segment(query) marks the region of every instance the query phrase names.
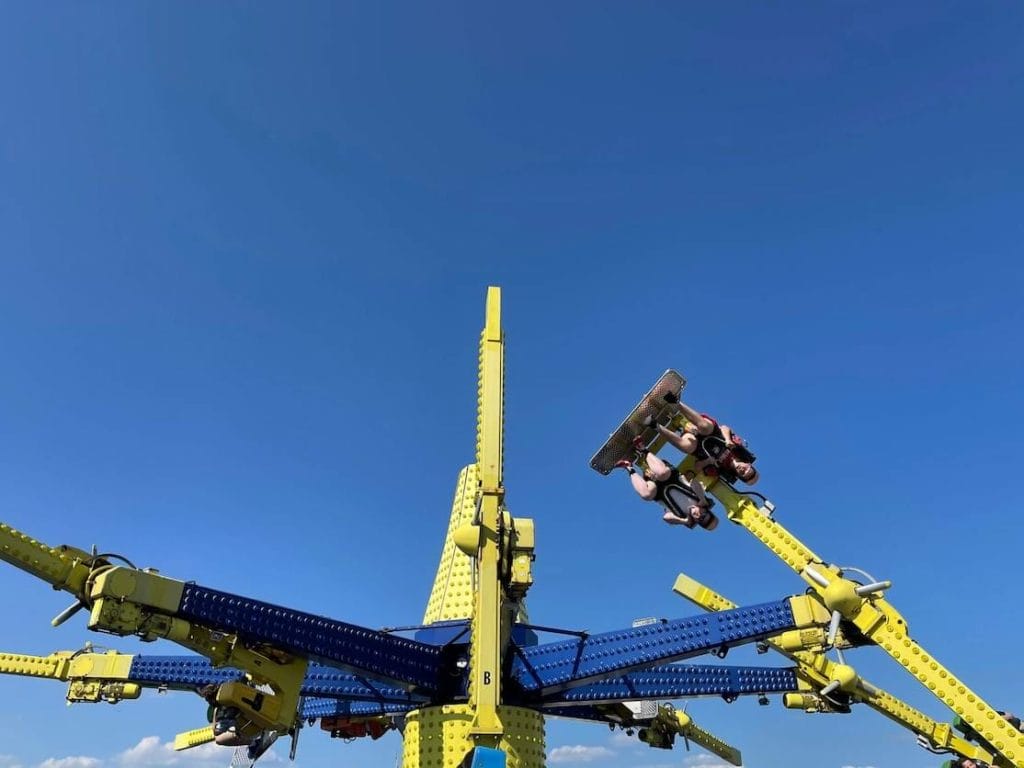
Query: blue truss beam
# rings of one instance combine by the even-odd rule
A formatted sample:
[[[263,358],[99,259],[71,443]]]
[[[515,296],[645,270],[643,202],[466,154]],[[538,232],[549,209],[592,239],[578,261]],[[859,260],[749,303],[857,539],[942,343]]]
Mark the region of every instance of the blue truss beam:
[[[788,598],[782,600],[708,614],[586,636],[582,638],[551,643],[519,649],[512,667],[512,675],[525,692],[546,696],[565,689],[608,678],[619,677],[629,672],[696,656],[712,651],[749,643],[794,628],[794,619]]]
[[[160,685],[179,690],[191,690],[209,684],[219,684],[242,678],[243,674],[240,670],[228,667],[215,668],[206,658],[197,656],[134,656],[129,672],[129,680],[150,685]],[[407,691],[401,688],[369,680],[322,665],[313,663],[309,666],[302,689],[302,695],[314,697],[402,703],[416,703]]]
[[[576,687],[553,694],[544,699],[544,706],[605,703],[649,699],[667,700],[702,696],[724,696],[729,697],[750,694],[791,692],[797,690],[795,668],[747,667],[712,665],[692,665],[678,664],[658,667],[629,673],[623,676]]]
[[[341,717],[366,717],[389,714],[401,714],[421,706],[414,704],[404,704],[358,701],[345,701],[315,698],[306,700],[303,705],[302,712],[304,718]]]
[[[443,648],[324,617],[263,602],[186,582],[178,613],[179,617],[222,631],[236,634],[248,641],[263,643],[334,666],[382,680],[428,695],[437,690],[443,662]]]

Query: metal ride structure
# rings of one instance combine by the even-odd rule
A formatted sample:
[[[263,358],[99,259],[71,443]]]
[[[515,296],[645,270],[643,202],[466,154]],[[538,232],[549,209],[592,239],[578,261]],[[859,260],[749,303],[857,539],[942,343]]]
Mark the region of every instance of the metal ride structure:
[[[503,480],[504,343],[499,288],[488,290],[485,326],[480,340],[476,460],[460,471],[437,574],[421,624],[397,630],[376,630],[171,578],[115,555],[68,546],[50,547],[0,522],[0,558],[74,597],[71,605],[54,619],[55,626],[85,610],[89,630],[117,635],[169,640],[193,652],[183,656],[144,656],[85,649],[39,656],[0,652],[0,673],[66,681],[68,702],[116,702],[138,698],[144,689],[198,692],[208,706],[207,723],[178,735],[174,746],[182,750],[210,742],[236,747],[232,765],[251,765],[280,737],[290,738],[293,757],[300,731],[316,722],[333,737],[375,739],[394,729],[402,734],[403,768],[544,768],[546,717],[557,716],[635,730],[650,747],[671,748],[679,736],[740,766],[740,752],[702,728],[669,702],[695,697],[781,694],[786,707],[814,713],[848,713],[860,703],[915,733],[925,748],[1007,768],[1024,768],[1024,736],[910,637],[905,620],[883,596],[889,585],[822,560],[774,519],[771,501],[740,492],[719,478],[702,478],[731,521],[750,532],[805,581],[806,593],[741,608],[688,576],[680,574],[673,589],[706,613],[593,634],[532,625],[527,620],[525,597],[533,582],[534,523],[507,510]],[[670,406],[686,382],[669,370],[596,455],[591,465],[605,475],[639,437],[656,454],[664,445],[652,422],[678,428],[683,417]],[[877,644],[956,715],[954,724],[939,723],[860,677],[842,653]],[[781,668],[686,664],[684,660],[750,643],[782,653],[792,664]],[[694,469],[690,457],[678,466],[683,474]],[[540,643],[540,635],[562,637]]]

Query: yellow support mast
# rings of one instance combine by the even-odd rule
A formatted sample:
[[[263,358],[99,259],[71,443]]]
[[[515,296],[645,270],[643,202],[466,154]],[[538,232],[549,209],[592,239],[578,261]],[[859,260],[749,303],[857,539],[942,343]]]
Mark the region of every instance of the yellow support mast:
[[[499,714],[502,643],[502,598],[498,567],[500,553],[504,492],[503,481],[504,351],[503,331],[501,327],[501,296],[499,287],[490,287],[487,294],[486,323],[481,336],[479,358],[477,461],[480,482],[478,515],[479,539],[476,570],[476,599],[471,640],[470,704],[474,711],[471,732],[481,746],[491,746],[504,730]]]
[[[501,705],[501,679],[502,663],[517,612],[522,612],[522,596],[532,582],[529,565],[533,547],[533,525],[531,520],[511,518],[504,506],[503,467],[504,381],[504,337],[501,321],[501,291],[489,286],[484,327],[479,348],[476,462],[460,471],[440,562],[424,616],[424,623],[463,619],[470,620],[469,703],[420,708],[406,715],[402,768],[461,768],[476,746],[504,751],[507,768],[545,768],[544,718],[537,710]],[[506,558],[512,568],[502,568]]]

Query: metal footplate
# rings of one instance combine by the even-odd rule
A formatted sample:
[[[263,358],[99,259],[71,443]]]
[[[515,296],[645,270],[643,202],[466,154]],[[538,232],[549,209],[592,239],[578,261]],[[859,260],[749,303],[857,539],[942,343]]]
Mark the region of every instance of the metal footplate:
[[[590,466],[603,475],[608,475],[620,460],[633,457],[634,451],[633,440],[639,436],[647,443],[654,439],[656,431],[652,426],[645,426],[644,422],[649,419],[664,423],[677,411],[676,403],[665,400],[665,394],[678,403],[686,383],[682,375],[670,368],[661,377],[591,459]]]

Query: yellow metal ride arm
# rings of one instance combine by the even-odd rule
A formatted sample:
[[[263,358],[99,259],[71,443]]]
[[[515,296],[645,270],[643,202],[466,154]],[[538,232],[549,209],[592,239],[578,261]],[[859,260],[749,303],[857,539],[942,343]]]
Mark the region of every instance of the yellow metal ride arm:
[[[937,722],[899,699],[856,675],[851,667],[833,662],[824,655],[824,632],[813,630],[793,630],[767,640],[769,646],[796,663],[798,680],[811,694],[787,694],[785,700],[786,706],[811,712],[822,711],[834,711],[820,695],[821,690],[833,685],[841,689],[855,700],[863,703],[905,728],[925,738],[936,748],[951,750],[960,756],[991,763],[994,757],[980,746],[957,736],[949,724]],[[713,612],[736,608],[737,604],[685,574],[679,574],[672,590],[705,610]],[[820,646],[815,650],[800,650],[815,646]]]
[[[742,759],[740,751],[694,723],[689,715],[670,704],[661,704],[658,709],[658,713],[649,726],[640,730],[639,739],[653,748],[671,749],[676,735],[681,735],[687,740],[696,743],[735,766],[742,766]]]
[[[880,594],[891,585],[888,581],[863,586],[845,577],[839,568],[825,562],[769,515],[769,510],[757,506],[746,496],[714,478],[703,476],[707,488],[724,506],[731,521],[747,529],[807,582],[833,614],[835,627],[840,618],[850,622],[862,634],[884,650],[928,690],[980,735],[1009,766],[1024,768],[1024,736],[999,715],[992,707],[929,654],[909,636],[906,621]]]
[[[154,571],[111,564],[111,556],[91,554],[73,547],[49,547],[0,522],[0,558],[74,596],[77,603],[53,620],[56,626],[82,608],[90,609],[88,629],[119,635],[135,635],[146,641],[165,638],[207,657],[217,666],[232,666],[248,672],[250,680],[246,682],[233,681],[220,686],[215,697],[219,705],[237,707],[249,724],[245,730],[249,736],[264,730],[286,732],[297,724],[301,686],[306,672],[307,660],[271,649],[254,650],[246,647],[235,636],[182,620],[175,615],[180,604],[184,583],[160,575]],[[272,694],[259,691],[255,685],[270,685]]]
[[[151,687],[128,679],[134,656],[111,650],[103,653],[59,651],[45,656],[35,656],[0,652],[0,674],[5,674],[57,680],[68,683],[66,698],[69,703],[92,703],[101,702],[116,703],[139,698],[144,687]],[[177,735],[173,746],[177,751],[214,741],[213,727],[209,725]]]
[[[909,636],[905,619],[882,597],[881,592],[890,587],[890,582],[862,585],[845,578],[840,568],[824,561],[771,516],[773,508],[757,506],[751,499],[715,477],[701,474],[700,481],[723,505],[730,520],[748,530],[807,583],[833,614],[827,645],[838,645],[837,638],[841,637],[839,622],[844,619],[852,624],[863,636],[882,648],[998,753],[992,757],[995,764],[1016,768],[1024,768],[1024,737],[979,696],[930,655]],[[693,457],[687,457],[679,465],[680,472],[693,475],[695,462]],[[658,437],[649,449],[656,454],[665,444],[664,437]],[[669,429],[683,426],[685,419],[677,414],[668,425]],[[939,725],[938,737],[949,726]]]
[[[102,701],[112,703],[130,699],[137,699],[141,693],[142,685],[128,680],[133,656],[112,651],[102,653],[61,651],[45,656],[35,656],[7,653],[0,653],[0,674],[16,675],[56,680],[69,683],[66,700],[71,703]]]

